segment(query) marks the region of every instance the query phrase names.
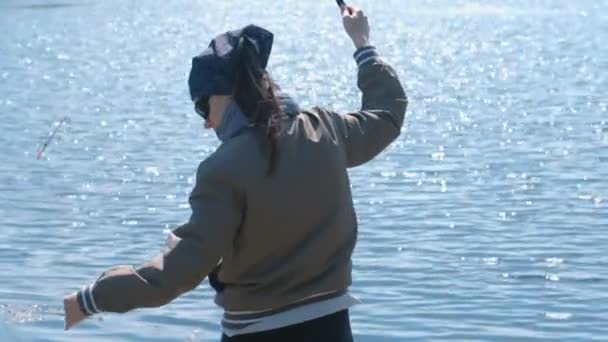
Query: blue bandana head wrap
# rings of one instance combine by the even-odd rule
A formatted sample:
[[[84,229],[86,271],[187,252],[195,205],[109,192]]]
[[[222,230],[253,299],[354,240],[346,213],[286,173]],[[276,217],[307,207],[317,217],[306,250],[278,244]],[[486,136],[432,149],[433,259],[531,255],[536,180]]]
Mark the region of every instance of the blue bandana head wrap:
[[[240,58],[241,49],[245,41],[249,42],[256,52],[261,62],[262,67],[266,68],[271,53],[273,42],[273,34],[269,31],[255,25],[249,25],[240,29],[223,33],[213,39],[206,50],[192,59],[192,66],[188,80],[191,98],[194,102],[200,98],[208,98],[214,95],[232,95],[235,87],[237,66]],[[239,134],[251,124],[236,102],[232,99],[223,114],[223,118],[216,130],[216,134],[221,141],[225,141]],[[278,92],[277,96],[282,111],[287,115],[299,113],[300,107],[286,94]]]
[[[253,25],[249,25],[241,29],[226,32],[218,36],[211,41],[207,49],[197,56],[192,59],[192,66],[188,81],[191,98],[194,101],[203,97],[207,98],[213,95],[231,95],[235,87],[237,66],[240,59],[241,51],[244,42],[248,41],[255,50],[261,62],[262,67],[266,68],[271,53],[273,42],[273,34],[263,28]]]

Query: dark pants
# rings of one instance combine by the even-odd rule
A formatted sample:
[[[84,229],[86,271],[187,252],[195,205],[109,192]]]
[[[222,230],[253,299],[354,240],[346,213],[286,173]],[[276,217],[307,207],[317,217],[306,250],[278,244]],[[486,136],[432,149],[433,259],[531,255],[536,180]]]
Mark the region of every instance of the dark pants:
[[[239,335],[231,337],[223,335],[221,342],[272,342],[276,341],[287,342],[353,342],[348,311],[347,309],[333,314],[316,319],[278,329],[249,334]]]

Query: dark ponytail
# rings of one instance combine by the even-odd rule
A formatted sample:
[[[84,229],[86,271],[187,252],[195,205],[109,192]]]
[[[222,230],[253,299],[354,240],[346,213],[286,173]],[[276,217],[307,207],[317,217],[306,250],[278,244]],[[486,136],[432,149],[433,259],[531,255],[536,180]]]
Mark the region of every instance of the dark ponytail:
[[[262,65],[254,47],[246,38],[242,42],[240,58],[237,69],[237,77],[236,86],[234,92],[234,99],[244,113],[259,131],[262,136],[261,143],[264,147],[267,153],[268,159],[268,164],[267,175],[272,175],[275,169],[278,151],[278,139],[282,132],[282,125],[284,114],[282,111],[276,94],[278,90],[275,84],[268,73]]]

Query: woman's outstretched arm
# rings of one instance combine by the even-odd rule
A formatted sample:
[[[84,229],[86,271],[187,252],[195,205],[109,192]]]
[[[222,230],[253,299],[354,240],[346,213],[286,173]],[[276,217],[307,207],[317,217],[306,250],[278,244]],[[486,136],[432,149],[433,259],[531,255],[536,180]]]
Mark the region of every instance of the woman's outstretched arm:
[[[231,245],[242,218],[242,208],[240,195],[225,175],[203,162],[199,167],[197,174],[197,182],[190,198],[192,213],[190,221],[174,231],[176,237],[169,241],[165,252],[156,256],[138,268],[131,266],[116,266],[104,272],[92,285],[64,298],[67,330],[88,316],[104,311],[122,313],[138,308],[157,307],[167,304],[182,294],[195,288],[209,274]]]

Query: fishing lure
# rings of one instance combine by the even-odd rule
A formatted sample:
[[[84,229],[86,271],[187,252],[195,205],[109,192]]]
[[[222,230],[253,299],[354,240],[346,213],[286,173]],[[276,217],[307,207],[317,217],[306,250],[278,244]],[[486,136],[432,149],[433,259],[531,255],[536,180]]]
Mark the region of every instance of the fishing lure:
[[[38,151],[37,155],[37,159],[41,159],[42,156],[48,146],[52,141],[61,127],[68,123],[69,119],[68,117],[64,117],[48,135],[46,141],[42,144]]]

